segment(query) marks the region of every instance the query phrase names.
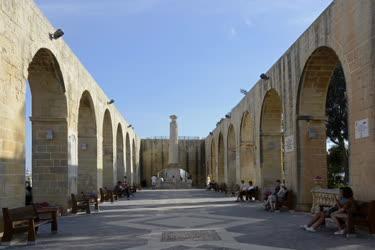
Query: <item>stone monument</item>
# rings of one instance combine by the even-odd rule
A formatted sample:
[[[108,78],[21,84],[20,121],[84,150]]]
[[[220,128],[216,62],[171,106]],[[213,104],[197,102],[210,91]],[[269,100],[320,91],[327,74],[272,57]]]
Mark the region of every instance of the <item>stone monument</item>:
[[[164,188],[168,189],[173,188],[191,188],[191,183],[188,183],[186,177],[181,175],[181,173],[186,171],[182,170],[179,162],[179,155],[178,138],[178,134],[177,115],[170,115],[170,120],[171,118],[170,125],[169,149],[168,165],[167,169],[163,170],[161,174],[164,181],[156,186],[159,188]]]

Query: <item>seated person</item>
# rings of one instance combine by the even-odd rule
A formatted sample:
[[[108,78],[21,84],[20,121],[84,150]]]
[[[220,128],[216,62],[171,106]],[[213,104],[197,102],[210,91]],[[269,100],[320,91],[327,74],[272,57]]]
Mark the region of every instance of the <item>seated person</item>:
[[[241,180],[241,184],[239,188],[238,194],[236,202],[240,201],[244,201],[243,196],[246,195],[248,187],[248,184],[245,184],[244,180]]]
[[[353,204],[354,201],[353,196],[353,192],[351,188],[349,187],[344,187],[342,193],[342,195],[346,201],[345,204],[341,204],[339,200],[336,197],[336,201],[338,208],[338,210],[332,213],[331,217],[336,224],[338,228],[338,231],[333,234],[338,235],[342,235],[346,233],[346,224],[349,210]]]
[[[120,196],[122,196],[124,193],[124,189],[122,185],[122,182],[120,181],[118,181],[116,186],[114,188],[114,193]]]
[[[246,200],[250,200],[251,201],[254,196],[255,198],[256,192],[257,191],[255,185],[254,187],[252,181],[249,181],[249,182],[246,194]]]
[[[264,206],[267,211],[271,209],[272,199],[276,199],[277,198],[277,194],[280,190],[281,183],[280,180],[276,180],[276,185],[273,193],[269,192],[266,192],[264,195]]]
[[[276,194],[272,194],[268,196],[267,200],[265,202],[265,209],[270,211],[272,212],[276,210],[276,207],[277,203],[283,201],[285,198],[287,193],[287,189],[286,189],[285,185],[280,185],[280,189],[279,190]]]
[[[340,189],[339,199],[336,199],[336,204],[333,206],[329,208],[325,208],[322,206],[320,207],[320,211],[315,214],[308,224],[302,226],[300,227],[304,229],[311,232],[315,232],[321,225],[325,224],[325,218],[331,217],[336,212],[342,207],[342,211],[346,211],[348,209],[352,202],[353,198],[353,193],[351,189],[342,187]],[[341,225],[340,223],[340,227],[341,229]]]

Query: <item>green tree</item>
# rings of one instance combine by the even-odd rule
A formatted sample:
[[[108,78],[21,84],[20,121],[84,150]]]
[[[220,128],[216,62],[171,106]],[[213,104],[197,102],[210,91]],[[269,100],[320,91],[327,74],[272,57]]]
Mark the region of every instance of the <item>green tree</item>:
[[[348,183],[349,174],[348,155],[348,150],[346,146],[348,141],[348,113],[347,106],[346,83],[344,73],[341,64],[338,64],[333,73],[328,90],[326,106],[326,115],[328,116],[327,129],[327,136],[334,145],[328,152],[329,155],[328,160],[328,173],[330,177],[340,172],[345,172],[344,184]]]

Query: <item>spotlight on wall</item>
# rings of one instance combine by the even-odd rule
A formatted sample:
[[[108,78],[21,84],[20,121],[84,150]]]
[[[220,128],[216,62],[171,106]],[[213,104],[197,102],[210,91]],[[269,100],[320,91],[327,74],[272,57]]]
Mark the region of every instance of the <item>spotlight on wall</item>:
[[[109,105],[112,104],[115,102],[114,99],[112,99],[106,103]]]
[[[52,40],[56,40],[64,35],[64,33],[61,29],[57,29],[54,33],[49,33],[49,38]]]
[[[269,80],[269,78],[266,74],[262,73],[260,76],[261,79],[264,80]]]
[[[247,91],[244,89],[240,89],[240,92],[245,95],[247,95],[248,91]]]

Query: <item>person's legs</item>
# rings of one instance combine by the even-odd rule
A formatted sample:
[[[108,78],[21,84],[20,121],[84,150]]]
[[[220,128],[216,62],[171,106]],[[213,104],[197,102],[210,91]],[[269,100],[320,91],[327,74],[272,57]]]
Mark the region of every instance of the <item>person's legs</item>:
[[[318,212],[320,213],[316,213],[311,219],[308,224],[305,225],[308,227],[310,227],[314,224],[320,219],[321,215],[322,212]]]
[[[345,233],[345,223],[343,223],[347,218],[347,214],[343,212],[339,211],[338,211],[331,214],[331,217],[337,226],[338,227],[338,231],[335,232],[335,234],[340,235]]]

